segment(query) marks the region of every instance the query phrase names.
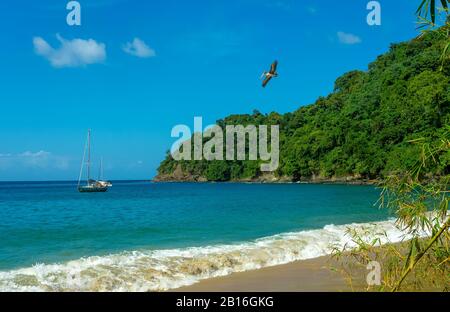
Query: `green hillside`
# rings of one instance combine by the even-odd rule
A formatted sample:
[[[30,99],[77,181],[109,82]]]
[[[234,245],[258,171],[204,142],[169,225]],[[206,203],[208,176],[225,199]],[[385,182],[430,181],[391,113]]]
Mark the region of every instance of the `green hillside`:
[[[380,56],[368,66],[368,71],[354,71],[347,73],[336,79],[334,91],[326,97],[321,97],[312,105],[304,106],[293,112],[282,115],[274,112],[266,115],[256,111],[252,114],[229,116],[217,122],[221,126],[232,124],[280,124],[280,165],[274,175],[283,180],[302,180],[350,177],[357,179],[377,179],[393,171],[403,170],[417,160],[420,147],[408,141],[418,138],[425,138],[431,142],[437,139],[439,135],[449,131],[450,119],[450,65],[448,61],[441,69],[441,55],[444,45],[448,42],[448,38],[437,37],[433,32],[408,42],[392,45],[388,53]],[[161,162],[156,180],[198,180],[219,181],[258,180],[261,175],[258,161],[176,161],[169,155]],[[449,174],[450,154],[441,158],[434,172]]]

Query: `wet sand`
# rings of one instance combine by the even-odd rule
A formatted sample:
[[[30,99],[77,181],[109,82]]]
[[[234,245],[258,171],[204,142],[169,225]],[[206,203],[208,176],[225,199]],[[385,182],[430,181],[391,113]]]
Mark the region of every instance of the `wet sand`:
[[[243,292],[247,291],[262,292],[279,292],[284,291],[289,292],[310,291],[339,292],[352,291],[351,287],[342,274],[332,270],[333,262],[328,256],[318,258],[293,262],[288,264],[264,268],[257,270],[235,273],[227,276],[209,279],[201,281],[193,285],[176,289],[171,291],[204,292]],[[356,282],[353,286],[355,290],[364,288],[365,275],[361,271],[360,278],[356,278]]]

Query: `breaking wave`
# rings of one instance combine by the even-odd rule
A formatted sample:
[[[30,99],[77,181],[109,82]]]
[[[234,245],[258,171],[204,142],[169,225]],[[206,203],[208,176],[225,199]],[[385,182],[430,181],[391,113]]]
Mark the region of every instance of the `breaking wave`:
[[[242,243],[177,249],[138,251],[125,252],[103,256],[91,256],[63,263],[51,264],[37,264],[30,267],[0,272],[0,291],[162,291],[192,284],[200,280],[239,272],[288,263],[293,261],[314,258],[330,254],[334,248],[352,247],[356,246],[347,232],[348,228],[352,228],[369,238],[379,237],[382,244],[401,241],[407,238],[401,230],[396,227],[394,220],[379,222],[343,225],[327,225],[322,229],[285,233],[258,239]]]

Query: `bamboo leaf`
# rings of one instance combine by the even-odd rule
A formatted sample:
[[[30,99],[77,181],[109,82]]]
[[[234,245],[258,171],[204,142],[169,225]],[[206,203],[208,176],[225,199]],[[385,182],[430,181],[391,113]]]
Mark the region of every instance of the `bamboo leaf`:
[[[416,14],[420,14],[422,11],[424,7],[424,6],[428,6],[427,4],[429,0],[423,0],[418,8],[416,12]]]

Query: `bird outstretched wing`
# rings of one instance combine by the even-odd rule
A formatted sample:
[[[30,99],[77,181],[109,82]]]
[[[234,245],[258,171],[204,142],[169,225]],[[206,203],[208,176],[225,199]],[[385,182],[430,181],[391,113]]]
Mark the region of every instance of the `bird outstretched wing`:
[[[263,82],[262,85],[263,89],[267,84],[272,78],[272,76],[266,76],[266,77]]]
[[[271,67],[270,73],[274,74],[275,73],[277,69],[278,61],[275,60],[272,64]]]

